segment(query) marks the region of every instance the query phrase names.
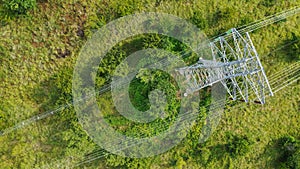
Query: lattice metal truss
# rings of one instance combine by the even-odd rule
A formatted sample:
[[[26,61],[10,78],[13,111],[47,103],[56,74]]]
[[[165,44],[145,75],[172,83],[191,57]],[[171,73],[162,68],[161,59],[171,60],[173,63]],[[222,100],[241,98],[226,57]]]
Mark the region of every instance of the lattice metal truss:
[[[221,82],[233,100],[236,100],[240,94],[242,101],[248,102],[250,93],[248,89],[252,89],[256,98],[261,104],[265,104],[265,93],[269,93],[272,97],[273,94],[261,63],[258,54],[248,33],[248,32],[243,36],[234,28],[226,32],[226,36],[221,36],[210,43],[210,46],[213,60],[205,60],[201,58],[199,60],[196,64],[190,66],[177,69],[180,74],[184,75],[188,83],[188,87],[185,93],[185,97],[189,94],[216,83]]]

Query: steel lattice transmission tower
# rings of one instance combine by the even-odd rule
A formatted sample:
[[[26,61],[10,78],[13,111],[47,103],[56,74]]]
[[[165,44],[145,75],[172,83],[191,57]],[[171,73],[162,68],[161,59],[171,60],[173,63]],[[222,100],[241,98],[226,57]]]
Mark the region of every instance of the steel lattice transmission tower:
[[[240,95],[245,102],[249,102],[249,89],[252,89],[256,98],[263,104],[265,103],[265,93],[269,93],[272,97],[273,94],[267,78],[261,63],[257,52],[247,31],[244,37],[234,28],[226,32],[226,36],[221,36],[210,43],[210,46],[213,60],[205,60],[201,58],[199,60],[196,64],[190,66],[177,69],[177,71],[185,77],[188,83],[188,87],[185,93],[185,97],[189,94],[216,83],[221,82],[233,100],[237,100],[237,95]]]

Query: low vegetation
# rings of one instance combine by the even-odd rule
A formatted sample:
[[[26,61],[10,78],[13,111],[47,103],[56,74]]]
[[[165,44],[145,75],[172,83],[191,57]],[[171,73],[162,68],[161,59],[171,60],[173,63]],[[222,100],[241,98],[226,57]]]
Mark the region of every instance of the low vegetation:
[[[169,13],[188,20],[204,31],[209,38],[225,32],[232,27],[239,27],[265,17],[300,5],[300,1],[254,0],[231,1],[227,0],[194,1],[186,0],[123,0],[104,0],[100,1],[84,0],[61,1],[57,0],[38,1],[32,0],[0,0],[0,41],[0,132],[20,122],[38,114],[56,109],[62,105],[66,107],[53,115],[0,137],[0,168],[35,168],[48,166],[48,168],[66,168],[84,160],[92,153],[102,152],[103,157],[77,167],[96,168],[272,168],[299,169],[300,153],[299,137],[300,129],[299,100],[300,88],[299,81],[276,93],[274,97],[268,97],[266,105],[259,105],[251,103],[229,103],[217,128],[205,143],[198,143],[207,113],[207,106],[210,102],[210,87],[200,92],[201,98],[199,114],[197,122],[180,144],[165,153],[152,157],[137,159],[110,154],[98,147],[83,129],[76,116],[76,112],[72,106],[72,78],[74,66],[81,49],[86,41],[99,29],[107,23],[123,16],[144,11]],[[109,108],[104,113],[106,120],[120,132],[138,137],[155,135],[167,128],[176,117],[180,102],[177,91],[178,87],[172,78],[164,71],[140,72],[130,84],[129,96],[134,106],[141,111],[149,109],[148,93],[157,87],[167,94],[167,112],[170,116],[167,122],[159,119],[148,125],[135,124]],[[285,69],[289,65],[300,60],[299,43],[300,32],[299,23],[299,14],[283,21],[250,33],[271,83],[278,79],[272,79],[274,73]],[[148,34],[134,37],[118,44],[108,53],[97,69],[96,90],[109,83],[114,70],[122,60],[135,51],[148,48],[160,48],[176,54],[189,51],[188,47],[177,40],[161,35]],[[112,105],[111,95],[107,93],[97,100],[99,104]],[[186,63],[195,62],[197,58],[192,54],[185,58]]]

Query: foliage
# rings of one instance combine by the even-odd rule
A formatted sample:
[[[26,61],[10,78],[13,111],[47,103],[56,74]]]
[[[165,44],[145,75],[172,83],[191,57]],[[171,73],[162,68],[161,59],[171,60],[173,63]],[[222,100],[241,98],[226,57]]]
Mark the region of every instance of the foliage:
[[[300,37],[297,37],[294,33],[293,35],[292,42],[296,42],[292,44],[290,48],[287,49],[288,53],[292,56],[290,57],[297,59],[295,60],[300,60]]]
[[[106,158],[106,163],[108,166],[115,167],[128,168],[137,169],[150,168],[151,164],[152,163],[157,162],[157,158],[154,157],[148,158],[137,159],[133,158],[124,157],[113,155],[108,155]]]
[[[139,110],[141,111],[145,111],[149,109],[150,107],[150,103],[148,98],[149,92],[151,89],[149,85],[140,81],[141,80],[135,79],[131,81],[130,86],[129,93],[131,100],[132,104]]]
[[[246,154],[250,151],[251,145],[254,143],[246,136],[242,136],[234,135],[230,133],[228,133],[227,136],[228,136],[228,140],[226,146],[225,144],[226,149],[232,157],[236,157],[245,155]]]
[[[182,157],[181,157],[177,159],[176,162],[176,168],[180,169],[184,168],[187,164],[186,163]]]
[[[0,168],[39,168],[51,162],[54,169],[58,166],[57,161],[63,161],[71,157],[75,160],[73,164],[81,161],[90,153],[98,149],[92,140],[82,128],[71,105],[72,99],[72,73],[74,64],[82,46],[86,40],[85,36],[92,36],[93,32],[115,19],[130,14],[146,11],[169,13],[189,20],[203,30],[210,37],[222,33],[233,27],[238,27],[263,18],[267,15],[277,13],[295,6],[300,6],[299,1],[262,0],[244,1],[206,1],[174,0],[168,1],[130,0],[121,1],[111,0],[95,1],[91,0],[73,1],[50,0],[39,3],[36,10],[32,10],[36,5],[36,1],[14,0],[1,0],[0,10],[10,11],[10,15],[24,15],[31,11],[32,17],[16,17],[6,24],[2,24],[3,20],[1,15],[0,38],[0,96],[0,127],[1,131],[35,115],[56,109],[62,105],[70,106],[30,125],[16,130],[5,136],[0,136]],[[286,139],[278,150],[265,151],[270,142],[287,133],[299,133],[299,85],[292,85],[276,93],[274,97],[268,98],[266,106],[240,103],[227,107],[219,125],[206,143],[199,146],[198,139],[209,108],[210,98],[208,94],[201,98],[199,118],[186,138],[177,146],[165,153],[154,157],[141,159],[127,158],[115,155],[110,155],[80,167],[85,168],[171,168],[175,167],[196,168],[272,168],[271,160],[276,158],[283,151],[288,158],[281,158],[281,165],[286,168],[299,168],[299,151],[292,138]],[[265,55],[286,44],[299,39],[299,25],[296,17],[290,17],[284,22],[261,29],[250,33],[257,50],[260,55],[268,77],[272,77],[273,73],[285,68],[289,64],[300,58],[284,59],[287,55],[295,56],[299,51],[299,43],[295,42],[274,55],[266,57]],[[160,48],[179,54],[190,50],[186,45],[174,39],[155,34],[149,34],[131,38],[118,44],[110,51],[97,68],[96,90],[109,82],[114,70],[123,59],[135,51],[147,48]],[[171,77],[161,72],[149,72],[140,73],[131,84],[131,98],[136,107],[142,110],[149,108],[143,105],[148,104],[148,92],[159,86],[168,94],[168,112],[173,116],[168,122],[175,120],[180,101],[175,99],[177,88]],[[170,125],[158,120],[148,124],[135,124],[111,110],[103,113],[112,126],[127,135],[150,136],[158,134]],[[185,58],[186,63],[192,63],[198,60],[197,55]],[[255,151],[250,151],[251,147],[250,136],[260,141],[255,142]],[[108,107],[112,104],[111,99],[98,100]],[[65,51],[69,51],[68,57],[58,57]],[[242,134],[226,136],[227,131]],[[65,164],[59,168],[66,168],[70,166]],[[155,78],[151,81],[147,81],[148,77]],[[20,4],[17,9],[13,3]],[[4,3],[10,5],[5,8]]]
[[[263,5],[267,7],[271,7],[275,5],[276,4],[278,0],[264,0],[260,3]]]
[[[197,11],[195,12],[194,12],[192,17],[190,19],[192,23],[196,25],[196,26],[202,30],[206,29],[208,27],[208,23],[207,18],[204,18],[202,13],[198,11]]]
[[[300,167],[300,141],[295,138],[291,136],[285,136],[281,138],[280,137],[278,145],[281,150],[281,155],[279,159],[280,164],[280,168],[285,169],[299,169]]]
[[[5,10],[10,14],[14,15],[15,14],[19,15],[21,14],[25,14],[29,11],[35,8],[36,8],[37,3],[36,0],[2,0],[4,10]]]

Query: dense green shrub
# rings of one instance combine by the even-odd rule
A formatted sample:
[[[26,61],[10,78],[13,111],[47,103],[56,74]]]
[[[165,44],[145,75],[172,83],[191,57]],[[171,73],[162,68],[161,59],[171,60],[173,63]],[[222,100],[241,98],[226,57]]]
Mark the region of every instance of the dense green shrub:
[[[227,8],[218,8],[215,14],[214,15],[214,19],[217,20],[227,20],[229,18],[234,18],[235,16],[235,11],[234,9],[230,7],[225,7]]]
[[[227,151],[232,157],[236,157],[244,155],[250,151],[250,147],[252,143],[253,144],[251,140],[246,136],[242,136],[234,135],[229,133],[228,135],[227,133],[228,139],[228,141],[226,145],[225,146]]]
[[[291,49],[291,53],[295,55],[292,57],[299,60],[300,58],[300,41],[299,40],[300,38],[297,38],[297,42],[295,39],[296,42],[292,45]]]
[[[192,17],[190,19],[192,23],[196,25],[196,26],[202,30],[207,28],[208,26],[208,22],[206,18],[204,18],[202,13],[198,12],[194,12]]]
[[[157,157],[141,158],[132,158],[119,156],[111,154],[105,157],[106,161],[106,165],[111,167],[122,168],[139,169],[146,168],[150,168],[151,164],[156,162],[157,164]]]
[[[286,161],[281,163],[280,165],[280,169],[300,169],[300,150],[298,150],[298,151],[289,156]]]
[[[2,0],[3,6],[3,7],[8,13],[13,15],[16,14],[25,14],[30,10],[36,7],[36,4],[37,6],[36,0]]]
[[[177,161],[176,159],[176,165],[175,163],[176,167],[176,168],[180,169],[185,168],[183,167],[187,165],[183,158],[182,157],[178,157]]]
[[[292,37],[288,39],[287,39],[283,42],[286,44],[282,50],[284,55],[284,58],[290,61],[292,61],[299,60],[300,58],[300,37],[298,36],[293,32],[291,34]]]
[[[288,159],[288,166],[291,168],[296,169],[300,169],[300,149],[298,148],[296,152],[290,157]]]
[[[279,139],[279,144],[278,144],[280,149],[281,155],[279,159],[280,165],[279,165],[281,169],[299,169],[300,167],[300,151],[299,140],[291,136],[285,136]]]
[[[130,87],[129,91],[132,104],[140,111],[147,111],[150,107],[150,103],[148,97],[149,93],[151,89],[151,86],[142,82],[139,80],[135,78],[130,84]]]
[[[262,5],[266,7],[270,7],[274,6],[277,2],[277,0],[265,0],[261,2]]]

